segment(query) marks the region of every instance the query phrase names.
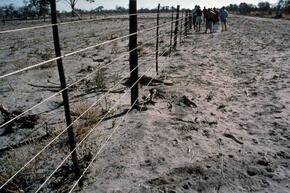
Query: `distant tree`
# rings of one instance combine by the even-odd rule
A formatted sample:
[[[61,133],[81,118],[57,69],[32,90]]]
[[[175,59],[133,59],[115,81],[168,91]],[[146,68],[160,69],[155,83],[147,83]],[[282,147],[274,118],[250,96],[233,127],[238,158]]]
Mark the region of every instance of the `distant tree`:
[[[247,3],[240,3],[239,8],[240,13],[243,14],[248,14],[250,12],[250,8]]]
[[[2,5],[0,8],[0,15],[2,18],[5,14],[5,9]]]
[[[162,11],[166,12],[170,10],[170,7],[168,6],[161,6],[160,11]]]
[[[39,15],[43,15],[48,14],[50,7],[50,0],[39,0],[39,13],[38,11]]]
[[[115,9],[117,12],[124,12],[128,10],[124,7],[120,6],[117,5]]]
[[[290,0],[279,0],[278,2],[278,6],[280,6],[280,9],[284,12],[289,14],[290,12]]]
[[[239,8],[238,5],[234,4],[231,4],[226,8],[230,11],[238,11]]]
[[[22,18],[26,18],[31,15],[31,10],[29,6],[26,5],[18,8],[18,12],[21,16]]]
[[[257,10],[257,6],[253,4],[248,4],[248,6],[251,12],[252,11],[256,11]]]
[[[17,15],[18,13],[15,7],[14,8],[14,4],[10,4],[6,6],[3,6],[2,8],[3,16],[7,18],[9,17],[13,18],[12,17]]]
[[[138,12],[147,13],[151,11],[147,8],[141,8]]]
[[[39,16],[37,17],[44,16],[46,15],[44,14],[48,14],[50,5],[50,0],[29,0],[29,2],[25,1],[23,2],[26,4],[27,4],[28,9],[31,13],[33,16],[33,14]]]
[[[105,8],[102,6],[98,6],[95,10],[95,11],[100,12]]]
[[[259,10],[262,11],[269,11],[270,9],[270,3],[268,2],[262,2],[258,3]]]
[[[77,3],[78,3],[78,0],[62,0],[65,1],[67,3],[69,3],[67,4],[71,7],[72,13],[72,17],[74,17],[76,13],[76,12],[75,8]],[[86,1],[91,3],[95,2],[95,0],[86,0]]]

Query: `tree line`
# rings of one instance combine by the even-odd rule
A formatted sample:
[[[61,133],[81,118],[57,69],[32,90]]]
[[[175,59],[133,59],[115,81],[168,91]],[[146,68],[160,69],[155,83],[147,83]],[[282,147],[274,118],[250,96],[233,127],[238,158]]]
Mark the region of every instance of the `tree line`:
[[[269,2],[265,1],[258,3],[258,5],[243,3],[245,2],[238,4],[240,5],[235,4],[231,4],[225,8],[227,8],[227,10],[234,12],[238,12],[241,14],[248,14],[252,12],[258,11],[259,12],[265,12],[269,14],[270,16],[274,12],[276,13],[276,17],[280,18],[281,16],[282,18],[282,13],[290,14],[290,0],[277,0],[279,1],[275,4],[270,4]]]
[[[4,6],[0,6],[0,15],[3,21],[11,19],[31,19],[43,17],[45,19],[46,15],[50,14],[50,0],[23,0],[24,6],[17,7],[11,4]],[[231,4],[227,6],[227,10],[234,12],[238,12],[242,14],[248,14],[253,11],[259,11],[266,12],[270,14],[275,11],[277,17],[281,17],[283,12],[284,13],[290,14],[290,0],[278,0],[277,4],[270,4],[269,2],[265,1],[260,2],[258,5],[244,3],[240,3],[239,5],[235,4]],[[72,11],[67,12],[65,11],[61,12],[66,15],[70,15],[73,17],[78,16],[79,18],[81,14],[89,13],[108,12],[127,12],[129,9],[121,6],[116,6],[114,10],[104,10],[104,6],[99,6],[89,11],[77,9],[76,6],[79,0],[57,0],[57,2],[62,1],[68,4]],[[152,9],[142,8],[138,11],[142,13],[151,12],[156,12],[157,10],[156,8]],[[160,12],[169,12],[172,8],[169,6],[160,6]],[[84,0],[91,3],[96,1],[94,0]]]

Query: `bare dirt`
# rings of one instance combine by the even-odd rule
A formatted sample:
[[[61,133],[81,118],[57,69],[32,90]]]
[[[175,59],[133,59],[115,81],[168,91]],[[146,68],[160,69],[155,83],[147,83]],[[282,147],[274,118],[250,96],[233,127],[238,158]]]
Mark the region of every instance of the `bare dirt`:
[[[79,151],[83,169],[111,133],[114,134],[85,175],[83,187],[75,190],[82,192],[258,192],[275,192],[284,193],[289,192],[290,176],[289,162],[290,156],[290,99],[289,74],[290,70],[289,21],[231,15],[229,19],[229,31],[211,34],[191,33],[170,57],[161,57],[160,62],[162,74],[155,78],[154,44],[147,45],[139,61],[141,76],[148,68],[153,70],[145,75],[158,79],[147,87],[141,86],[141,98],[149,95],[150,91],[156,89],[156,95],[143,111],[132,110],[126,117],[123,112],[129,108],[129,96],[121,98],[126,90],[125,84],[120,85],[115,91],[124,91],[112,93],[96,108],[105,110],[113,106],[116,102],[120,101],[118,107],[107,120],[101,123],[89,138],[88,142]],[[29,107],[55,92],[58,84],[56,69],[49,67],[24,73],[1,81],[1,103],[12,112]],[[74,114],[82,106],[90,104],[121,77],[128,77],[128,61],[126,57],[116,61],[99,75],[71,90],[71,98]],[[98,66],[112,60],[116,56],[126,50],[127,40],[117,44],[95,49],[83,55],[74,56],[64,60],[65,67],[69,84],[86,75]],[[21,63],[32,51],[34,56],[30,59],[37,63],[35,47],[41,50],[40,53],[47,53],[43,45],[38,47],[33,34],[23,36],[7,36],[2,47],[8,50],[1,52],[1,75],[17,69],[16,59]],[[28,149],[38,149],[55,133],[59,132],[63,125],[61,121],[62,108],[59,109],[60,97],[31,112],[31,115],[38,114],[39,125],[50,118],[58,117],[47,123],[45,133],[34,136],[49,136],[37,144],[22,146],[15,150],[17,156]],[[91,34],[87,44],[93,44],[100,35],[92,36],[95,27],[84,28],[81,23],[76,26],[70,26],[61,32],[69,37],[63,36],[64,53],[84,47],[84,36]],[[67,150],[64,137],[52,147],[59,152],[48,152],[46,159],[42,157],[36,164],[48,166],[41,169],[32,170],[42,177],[36,183],[41,183],[45,177],[61,160]],[[68,163],[51,180],[45,191],[64,192],[70,189],[73,182],[71,171],[65,168],[72,165]],[[17,55],[10,56],[8,52],[12,52],[11,46],[19,42],[17,48],[27,45],[20,42],[26,40],[30,43]],[[6,141],[19,142],[19,140],[10,140],[19,132],[15,132],[0,137],[3,148]],[[153,31],[139,38],[144,43],[154,35]],[[128,24],[110,21],[117,29]],[[25,192],[34,191],[37,185],[26,186]],[[44,31],[42,37],[48,38],[43,42],[50,42],[49,32]],[[90,120],[87,130],[93,127],[97,120]],[[1,161],[10,153],[2,154]],[[105,34],[107,39],[111,38],[112,34]],[[79,132],[78,141],[84,133]],[[106,24],[100,24],[99,29]],[[160,49],[164,50],[165,43]],[[104,36],[103,31],[98,32]],[[163,41],[168,42],[168,37]],[[9,65],[12,60],[14,65]]]

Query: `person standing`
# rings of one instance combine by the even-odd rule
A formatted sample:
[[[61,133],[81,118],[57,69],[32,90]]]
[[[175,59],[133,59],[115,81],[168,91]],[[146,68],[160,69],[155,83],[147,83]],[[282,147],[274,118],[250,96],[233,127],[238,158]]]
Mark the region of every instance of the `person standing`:
[[[214,8],[213,11],[215,14],[213,20],[213,32],[216,33],[218,31],[220,18],[220,11],[219,13],[218,9]]]
[[[222,7],[221,11],[220,12],[221,17],[222,31],[227,31],[227,21],[228,13],[225,8],[226,7]]]
[[[205,15],[205,14],[207,11],[206,7],[204,7],[203,12],[203,24],[204,24],[206,20]]]
[[[211,34],[212,32],[213,34],[213,22],[215,14],[212,9],[208,9],[205,15],[206,19],[206,28],[205,32],[206,34],[208,29],[209,29]]]
[[[194,9],[192,11],[193,21],[192,21],[194,26],[194,30],[196,30],[196,23],[197,13],[196,12],[198,8],[197,4]]]
[[[202,18],[202,11],[199,5],[196,12],[197,15],[196,22],[197,27],[196,25],[196,32],[200,32],[201,28]]]

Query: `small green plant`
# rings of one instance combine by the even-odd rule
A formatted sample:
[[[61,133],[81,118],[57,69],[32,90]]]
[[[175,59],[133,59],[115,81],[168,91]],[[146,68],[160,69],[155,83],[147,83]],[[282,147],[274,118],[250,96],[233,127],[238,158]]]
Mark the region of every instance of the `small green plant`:
[[[105,77],[104,72],[102,71],[98,71],[95,78],[96,87],[99,88],[106,88]]]
[[[41,56],[41,59],[46,60],[53,58],[53,56],[54,50],[50,48],[45,48],[44,52],[40,53],[41,52],[37,53]]]
[[[110,51],[111,54],[116,54],[120,53],[120,49],[121,50],[118,45],[117,41],[115,41],[115,43],[114,41],[111,49],[111,53]]]
[[[111,101],[108,100],[106,96],[104,100],[105,100],[105,108],[102,108],[102,110],[103,114],[107,114],[107,112],[110,116],[110,114],[114,114],[115,110],[114,112],[114,109],[111,108],[112,104],[111,106]]]
[[[198,131],[198,127],[194,124],[188,124],[190,125],[185,124],[185,125],[180,126],[182,127],[177,127],[176,130],[188,132],[191,131]]]
[[[214,94],[212,91],[210,91],[207,96],[206,99],[208,102],[212,101],[215,95]]]
[[[90,37],[96,37],[96,33],[95,32],[91,32],[90,35]]]
[[[163,50],[160,54],[160,56],[170,56],[173,50],[174,49],[170,49],[167,47],[165,48],[163,48]],[[164,50],[165,50],[165,51],[164,52]]]

